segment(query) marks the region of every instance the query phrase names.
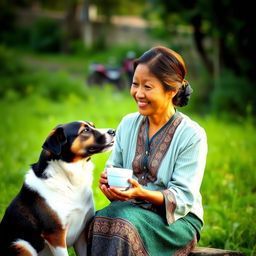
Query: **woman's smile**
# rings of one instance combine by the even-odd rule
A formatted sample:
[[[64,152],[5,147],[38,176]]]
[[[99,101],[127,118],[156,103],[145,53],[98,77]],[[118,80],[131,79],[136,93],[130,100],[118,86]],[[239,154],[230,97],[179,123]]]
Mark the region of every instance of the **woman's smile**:
[[[138,107],[144,109],[142,108],[146,108],[149,103],[150,102],[146,102],[137,100]]]
[[[150,73],[149,68],[144,64],[139,64],[136,69],[134,75],[133,83],[131,87],[131,94],[134,98],[137,104],[139,112],[143,115],[148,116],[160,115],[161,117],[165,115],[169,115],[171,109],[173,109],[172,100],[172,92],[166,92],[163,87],[161,81],[157,79],[157,77]]]

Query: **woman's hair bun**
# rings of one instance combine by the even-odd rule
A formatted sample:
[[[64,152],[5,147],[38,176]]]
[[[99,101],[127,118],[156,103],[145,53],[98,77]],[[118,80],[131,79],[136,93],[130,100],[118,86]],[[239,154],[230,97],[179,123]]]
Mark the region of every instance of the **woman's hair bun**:
[[[184,81],[186,82],[180,87],[178,92],[173,99],[173,104],[176,106],[182,107],[187,105],[189,101],[191,95],[193,91],[193,90],[188,81]]]

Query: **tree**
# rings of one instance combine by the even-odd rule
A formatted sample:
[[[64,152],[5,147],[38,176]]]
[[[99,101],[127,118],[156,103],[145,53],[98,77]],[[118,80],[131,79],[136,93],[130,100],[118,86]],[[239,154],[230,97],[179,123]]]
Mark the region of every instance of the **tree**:
[[[256,39],[254,25],[255,16],[252,5],[248,0],[241,1],[237,0],[207,0],[151,0],[151,5],[154,10],[158,10],[158,16],[163,23],[167,33],[171,25],[185,24],[193,27],[193,35],[196,48],[202,60],[210,75],[214,74],[214,65],[213,60],[204,43],[204,39],[210,37],[218,48],[219,58],[221,69],[226,69],[231,70],[237,76],[245,77],[250,81],[255,83],[256,81],[254,64]],[[253,86],[248,86],[244,98],[248,97],[248,100],[252,105],[255,111],[256,105],[256,99]],[[245,90],[238,83],[233,85],[238,91],[237,96]],[[209,86],[209,91],[213,90],[213,86]]]

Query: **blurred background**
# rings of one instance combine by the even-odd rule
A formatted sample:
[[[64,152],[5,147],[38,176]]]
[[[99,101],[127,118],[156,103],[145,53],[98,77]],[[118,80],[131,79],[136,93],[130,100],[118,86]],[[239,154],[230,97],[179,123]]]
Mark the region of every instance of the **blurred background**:
[[[202,112],[214,111],[221,115],[225,113],[246,116],[255,114],[256,104],[254,89],[255,78],[254,71],[255,41],[254,16],[251,6],[248,1],[210,1],[194,0],[189,1],[163,0],[138,0],[134,1],[116,0],[68,0],[64,1],[30,0],[9,1],[1,0],[0,6],[1,12],[0,20],[1,24],[0,40],[1,44],[1,62],[6,64],[1,64],[1,73],[5,74],[11,72],[8,68],[8,59],[6,51],[10,48],[19,48],[19,52],[25,63],[44,68],[73,71],[75,73],[80,73],[85,77],[90,70],[87,66],[94,61],[118,67],[127,56],[128,51],[134,51],[136,58],[146,49],[159,44],[165,45],[181,53],[185,60],[188,68],[188,78],[193,79],[192,84],[196,90],[195,96],[201,107],[196,110]],[[79,67],[73,67],[68,59],[68,56],[75,56],[81,60]],[[45,54],[56,53],[56,60],[49,63],[42,60]],[[61,55],[67,55],[66,61],[58,61]],[[10,64],[13,73],[18,63]],[[2,87],[0,94],[3,95],[6,88]],[[32,52],[41,56],[31,56]],[[26,50],[28,54],[24,54]]]
[[[183,55],[187,68],[187,78],[194,90],[193,96],[188,106],[181,110],[205,128],[208,136],[209,151],[205,176],[202,186],[205,211],[205,225],[199,245],[241,250],[248,255],[256,255],[256,225],[254,219],[256,212],[256,168],[255,151],[256,147],[255,126],[256,103],[255,48],[256,42],[255,27],[255,15],[249,0],[240,1],[234,0],[192,0],[188,1],[174,0],[54,0],[0,0],[0,112],[1,116],[0,131],[0,218],[11,200],[19,190],[25,173],[31,163],[36,162],[44,140],[52,128],[61,123],[82,119],[92,121],[98,127],[108,127],[115,128],[126,113],[138,111],[129,94],[132,72],[132,61],[153,46],[162,45],[170,48]],[[94,196],[97,210],[108,204],[97,187],[99,173],[103,170],[108,153],[93,157],[95,163]]]

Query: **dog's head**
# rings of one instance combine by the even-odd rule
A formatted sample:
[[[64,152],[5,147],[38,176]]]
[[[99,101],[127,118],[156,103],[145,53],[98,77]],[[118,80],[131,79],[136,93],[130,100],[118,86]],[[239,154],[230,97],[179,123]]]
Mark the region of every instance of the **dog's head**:
[[[46,150],[49,155],[56,159],[60,159],[66,162],[75,162],[89,157],[97,153],[109,151],[112,147],[114,143],[115,131],[112,129],[96,129],[92,123],[85,121],[78,121],[59,125],[53,130],[47,138],[42,147]]]

